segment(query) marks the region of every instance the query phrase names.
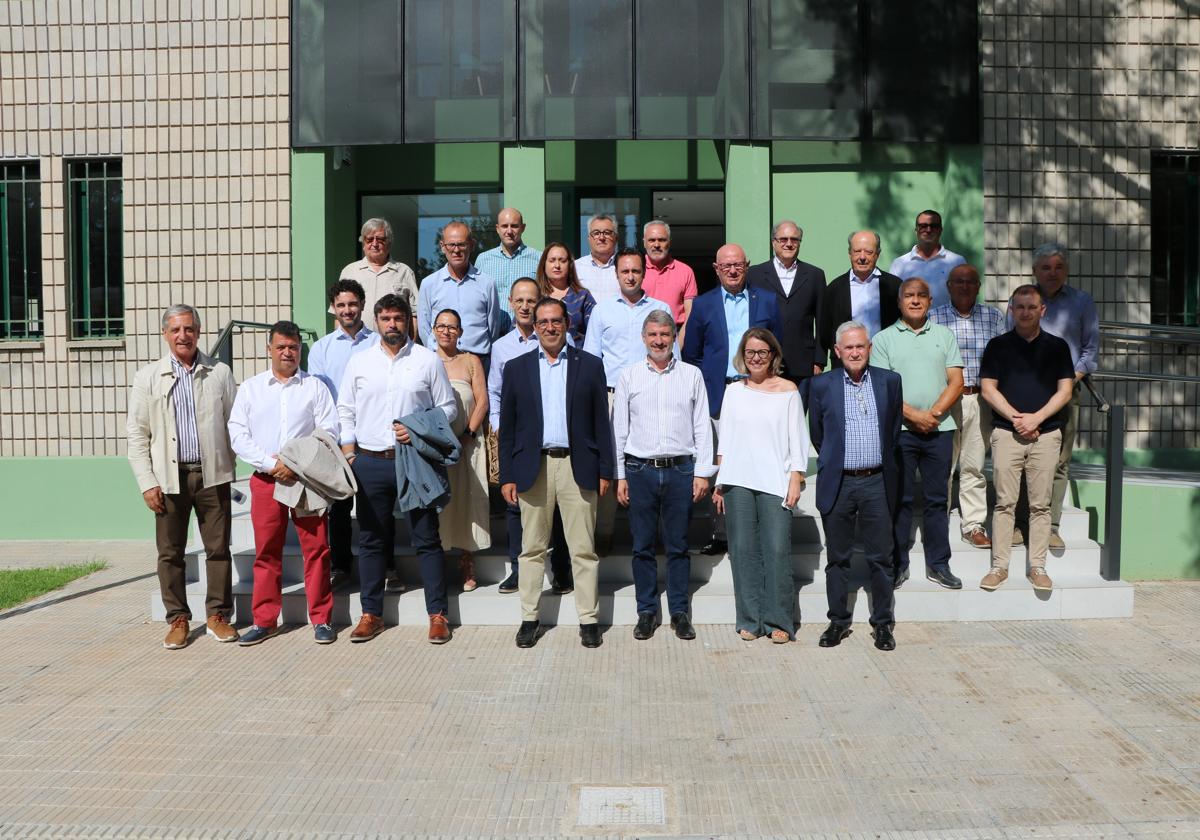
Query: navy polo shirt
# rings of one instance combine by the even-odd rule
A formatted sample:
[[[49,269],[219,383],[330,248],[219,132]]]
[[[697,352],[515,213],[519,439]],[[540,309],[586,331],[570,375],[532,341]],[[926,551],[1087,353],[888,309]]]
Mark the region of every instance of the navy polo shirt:
[[[1043,330],[1031,341],[1024,340],[1014,329],[989,340],[982,357],[979,374],[980,379],[997,379],[998,389],[1011,406],[1020,413],[1032,413],[1041,409],[1056,393],[1059,379],[1074,379],[1074,367],[1069,347],[1064,340]],[[1044,422],[1038,431],[1047,432],[1061,428],[1065,421],[1065,414],[1061,411]],[[995,427],[1013,431],[1012,422],[993,412],[992,422]]]

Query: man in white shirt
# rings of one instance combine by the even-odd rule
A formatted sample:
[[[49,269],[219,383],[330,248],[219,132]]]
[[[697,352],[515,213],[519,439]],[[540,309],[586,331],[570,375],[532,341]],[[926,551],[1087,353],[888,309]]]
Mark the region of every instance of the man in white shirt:
[[[353,279],[341,279],[330,287],[328,297],[335,314],[336,324],[332,332],[315,342],[308,355],[308,371],[328,386],[336,406],[338,390],[346,365],[351,357],[378,342],[378,335],[365,324],[362,317],[365,294],[361,285]],[[335,589],[351,577],[353,562],[353,555],[351,549],[352,530],[351,517],[354,501],[353,497],[336,501],[330,506],[328,527],[331,556],[331,583]]]
[[[330,644],[337,638],[331,623],[333,601],[329,566],[330,556],[324,515],[303,516],[274,498],[276,482],[291,484],[298,476],[277,456],[286,441],[310,435],[318,426],[336,436],[339,425],[333,398],[324,383],[312,375],[299,370],[301,343],[299,327],[290,321],[279,321],[271,327],[268,339],[270,368],[244,381],[239,388],[228,423],[232,446],[237,455],[256,470],[250,479],[251,513],[255,542],[252,607],[253,625],[240,636],[240,646],[256,645],[275,635],[282,604],[282,556],[289,514],[295,526],[303,554],[305,591],[315,638],[318,644]]]
[[[390,252],[394,239],[393,229],[389,222],[382,218],[372,218],[363,223],[359,240],[362,245],[364,255],[363,259],[350,263],[342,269],[338,279],[356,280],[364,290],[363,313],[373,313],[375,303],[385,294],[392,293],[403,297],[415,313],[418,296],[418,288],[413,270],[403,262],[390,260]],[[336,316],[332,303],[328,312]],[[414,334],[415,326],[410,325],[410,333]]]
[[[375,318],[381,341],[374,347],[349,359],[340,387],[337,408],[341,424],[340,444],[350,461],[359,485],[356,506],[360,530],[359,569],[362,616],[351,635],[351,642],[366,642],[383,632],[383,596],[385,575],[394,554],[395,521],[393,512],[397,502],[396,446],[410,444],[409,431],[397,420],[415,412],[439,407],[450,423],[456,418],[455,398],[444,367],[434,352],[413,342],[407,329],[412,314],[405,299],[387,294],[375,305]],[[429,641],[437,645],[449,641],[443,547],[440,542],[438,512],[435,507],[417,508],[408,513],[412,538],[421,569],[427,612],[430,618]]]
[[[688,591],[691,566],[687,535],[692,506],[709,492],[710,480],[716,469],[712,462],[713,445],[707,395],[700,370],[673,357],[676,327],[672,313],[652,309],[643,320],[642,339],[647,352],[643,359],[621,371],[613,398],[613,421],[616,463],[617,501],[628,508],[633,542],[633,565],[638,614],[634,639],[649,640],[659,622],[659,595],[655,543],[660,527],[667,558],[667,596],[672,628],[680,639],[692,640],[696,637],[688,615]]]
[[[590,252],[575,261],[576,274],[581,284],[592,293],[597,305],[619,296],[620,292],[616,274],[615,256],[617,251],[619,229],[615,218],[606,214],[597,214],[590,218],[588,224],[588,241]]]
[[[947,282],[951,270],[967,261],[964,257],[944,247],[940,242],[943,230],[941,214],[934,210],[924,210],[916,216],[915,231],[917,242],[911,251],[894,259],[889,269],[890,273],[904,279],[919,277],[925,280],[931,289],[933,310],[948,305],[950,298]]]

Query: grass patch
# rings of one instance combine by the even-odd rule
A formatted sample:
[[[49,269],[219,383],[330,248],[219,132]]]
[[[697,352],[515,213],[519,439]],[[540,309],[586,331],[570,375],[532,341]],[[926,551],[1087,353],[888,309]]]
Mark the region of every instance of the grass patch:
[[[106,568],[107,564],[101,561],[94,561],[83,564],[38,568],[0,570],[0,611],[60,588],[81,577]]]

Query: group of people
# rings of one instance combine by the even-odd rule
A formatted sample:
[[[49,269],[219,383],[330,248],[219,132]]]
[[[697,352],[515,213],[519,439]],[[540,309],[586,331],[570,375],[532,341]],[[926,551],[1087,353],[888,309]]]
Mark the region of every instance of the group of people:
[[[1064,546],[1057,532],[1078,411],[1078,381],[1095,369],[1099,326],[1090,296],[1068,285],[1067,251],[1054,243],[1034,251],[1033,282],[1014,291],[1007,314],[979,302],[980,272],[941,244],[941,216],[929,209],[916,216],[916,246],[881,271],[879,235],[861,230],[848,236],[849,271],[827,284],[822,270],[797,258],[804,231],[787,219],[773,226],[771,260],[751,267],[741,246],[727,243],[715,253],[718,287],[699,295],[693,270],[671,256],[669,225],[657,219],[643,226],[643,251],[620,249],[616,219],[601,213],[587,222],[589,253],[577,259],[563,242],[538,251],[525,244],[522,214],[508,207],[496,217],[500,245],[472,259],[475,243],[469,226],[452,221],[439,234],[446,265],[417,284],[410,268],[390,258],[394,231],[385,219],[369,219],[361,229],[364,259],[347,266],[328,292],[335,330],[314,343],[303,371],[299,327],[286,320],[272,326],[268,339],[269,369],[235,387],[230,369],[197,350],[200,316],[190,305],[171,306],[162,317],[167,356],[137,373],[128,413],[129,456],[146,504],[156,515],[159,579],[169,627],[165,647],[184,647],[190,634],[183,554],[189,516],[194,510],[207,557],[207,632],[221,641],[256,644],[276,633],[281,607],[282,550],[289,517],[300,537],[310,621],[318,644],[333,642],[332,591],[357,571],[362,615],[349,638],[362,643],[382,633],[384,591],[404,587],[394,564],[395,508],[406,515],[421,574],[432,644],[449,641],[445,552],[457,549],[463,590],[477,587],[473,554],[489,547],[489,477],[506,505],[510,571],[498,591],[520,593],[519,648],[536,645],[547,560],[553,592],[574,595],[583,646],[599,646],[597,567],[612,545],[616,506],[627,506],[638,616],[634,638],[649,639],[662,621],[656,545],[665,549],[667,615],[677,637],[691,640],[689,528],[693,507],[711,494],[711,536],[702,553],[729,554],[735,586],[736,631],[743,640],[793,641],[796,624],[791,547],[792,517],[806,482],[810,449],[817,449],[816,505],[824,523],[829,624],[819,644],[834,647],[850,632],[849,569],[857,531],[869,566],[870,621],[877,648],[894,649],[894,592],[908,579],[916,484],[921,487],[925,576],[946,589],[963,587],[950,568],[949,508],[956,494],[964,541],[993,555],[982,589],[1003,585],[1013,543],[1029,542],[1029,578],[1036,589],[1051,589],[1046,552]],[[231,626],[230,492],[235,454],[255,469],[249,487],[255,540],[253,624],[240,633]],[[991,448],[996,499],[989,537],[984,456]],[[351,510],[360,525],[357,558],[352,548]],[[1016,528],[1018,502],[1027,510],[1026,534]]]

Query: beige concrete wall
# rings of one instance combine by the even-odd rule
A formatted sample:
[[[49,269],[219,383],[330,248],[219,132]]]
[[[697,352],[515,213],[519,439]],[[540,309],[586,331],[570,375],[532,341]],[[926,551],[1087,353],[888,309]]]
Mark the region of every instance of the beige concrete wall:
[[[998,301],[1031,276],[1031,249],[1048,240],[1059,240],[1072,251],[1071,282],[1093,294],[1102,320],[1148,322],[1150,314],[1150,188],[1151,150],[1166,148],[1198,148],[1200,108],[1200,13],[1194,3],[1172,0],[980,1],[985,231],[988,297]],[[1197,385],[1102,383],[1105,394],[1129,406],[1127,447],[1200,447]],[[1176,346],[1113,343],[1102,346],[1101,368],[1196,375],[1200,368],[1197,352]],[[1085,410],[1082,445],[1101,447],[1097,418]]]
[[[0,159],[36,159],[41,163],[45,340],[31,347],[0,343],[0,456],[123,455],[127,387],[137,367],[163,354],[158,319],[166,306],[180,301],[197,305],[204,319],[203,347],[207,350],[220,326],[233,317],[269,321],[289,315],[288,0],[157,0],[29,0],[0,3]],[[115,342],[68,341],[64,200],[64,162],[75,157],[121,157],[124,179],[125,339]]]

